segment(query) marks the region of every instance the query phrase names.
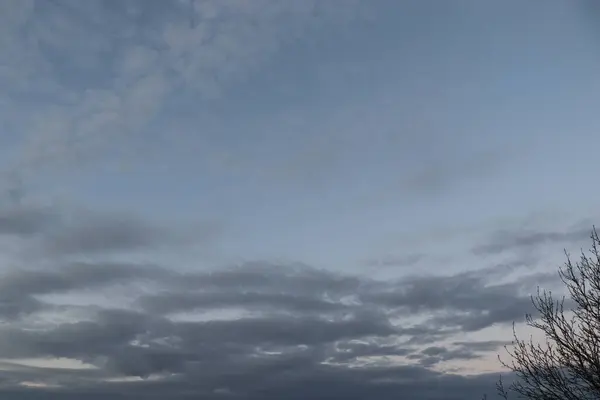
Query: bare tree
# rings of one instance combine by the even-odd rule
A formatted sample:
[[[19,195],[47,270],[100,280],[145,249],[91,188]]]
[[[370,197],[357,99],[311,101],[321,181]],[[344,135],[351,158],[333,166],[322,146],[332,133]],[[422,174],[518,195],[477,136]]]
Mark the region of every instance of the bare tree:
[[[532,296],[532,302],[539,315],[536,318],[530,314],[526,315],[526,324],[544,333],[546,339],[545,343],[534,343],[533,339],[523,340],[518,338],[513,327],[514,340],[512,348],[505,347],[511,359],[506,363],[499,357],[501,363],[515,374],[515,380],[506,388],[501,379],[497,385],[498,394],[507,400],[510,392],[520,398],[539,400],[577,400],[600,399],[600,239],[595,227],[591,233],[592,247],[588,254],[582,251],[580,262],[572,263],[568,252],[565,266],[559,269],[559,275],[567,290],[568,296],[555,300],[550,291],[538,291],[536,296]]]

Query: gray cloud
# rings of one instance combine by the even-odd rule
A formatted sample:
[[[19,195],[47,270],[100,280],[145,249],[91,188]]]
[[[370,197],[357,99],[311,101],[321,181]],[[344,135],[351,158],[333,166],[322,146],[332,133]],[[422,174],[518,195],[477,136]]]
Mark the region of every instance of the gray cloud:
[[[350,369],[324,366],[315,370],[303,367],[307,364],[301,359],[288,359],[288,368],[274,373],[271,369],[259,368],[253,373],[249,370],[247,375],[232,373],[226,380],[171,378],[156,382],[141,383],[114,383],[97,387],[81,385],[68,389],[11,388],[2,392],[8,399],[77,399],[82,398],[105,399],[109,398],[124,399],[139,398],[143,399],[158,398],[189,399],[201,397],[209,400],[238,398],[251,399],[300,399],[311,398],[354,399],[374,397],[382,400],[401,399],[443,399],[458,400],[474,398],[480,398],[482,393],[488,393],[490,398],[495,399],[491,389],[498,377],[497,373],[468,377],[450,374],[435,373],[420,366],[406,366],[382,368],[360,368]]]
[[[167,246],[195,244],[207,244],[219,236],[222,228],[219,223],[208,221],[195,224],[191,223],[177,229],[152,222],[130,213],[114,212],[92,212],[85,210],[68,209],[57,206],[40,206],[24,203],[12,203],[0,208],[0,235],[17,237],[25,240],[25,244],[33,245],[36,250],[47,256],[68,255],[90,255],[116,253],[146,249],[163,248]]]
[[[81,253],[94,253],[110,251],[134,250],[168,242],[170,238],[168,230],[160,228],[134,217],[121,215],[103,215],[101,216],[83,216],[72,223],[65,224],[63,228],[49,235],[45,245],[51,252],[62,254]]]
[[[65,292],[71,290],[99,287],[121,281],[129,281],[134,279],[155,278],[161,278],[167,275],[167,272],[151,265],[144,265],[120,263],[86,263],[81,262],[69,264],[55,270],[28,270],[12,271],[6,274],[0,282],[0,292],[27,295],[44,294],[56,292]]]
[[[266,262],[249,262],[242,265],[201,274],[186,276],[181,283],[184,287],[195,289],[199,288],[207,290],[234,291],[238,292],[242,291],[283,292],[287,294],[293,294],[315,296],[328,296],[338,300],[342,297],[357,293],[362,288],[374,284],[372,281],[362,280],[358,277],[339,274],[329,271],[316,269],[300,263],[283,265]]]
[[[504,309],[505,305],[515,300],[525,299],[523,295],[523,289],[532,287],[538,279],[546,278],[546,274],[533,274],[514,283],[493,285],[488,282],[495,275],[487,269],[446,276],[419,276],[407,277],[399,281],[369,292],[364,295],[365,300],[388,307],[403,309],[412,313],[424,311],[436,311],[440,310],[468,312],[490,312]]]
[[[24,296],[20,294],[9,293],[9,294],[2,293],[0,296],[0,319],[14,320],[41,310],[45,308],[43,303],[36,299],[26,295]]]
[[[333,360],[337,362],[345,362],[353,360],[359,357],[365,357],[382,356],[386,357],[393,356],[406,356],[415,351],[414,348],[408,347],[403,347],[396,345],[390,345],[385,343],[385,341],[375,340],[370,341],[362,342],[351,341],[341,342],[337,344],[337,351],[333,356]]]
[[[482,255],[499,254],[508,251],[513,250],[532,249],[541,245],[548,244],[564,244],[581,243],[589,237],[591,232],[588,225],[585,227],[577,226],[570,229],[556,231],[527,229],[511,230],[501,230],[493,233],[486,243],[475,246],[472,250],[475,255]]]
[[[420,352],[411,354],[407,357],[410,359],[418,360],[421,365],[427,366],[431,366],[443,361],[456,360],[466,360],[478,358],[481,356],[467,348],[461,347],[454,349],[448,349],[447,347],[439,346],[430,346]]]
[[[492,341],[484,341],[480,342],[454,342],[452,348],[445,346],[431,346],[424,349],[419,352],[414,352],[408,356],[409,359],[418,360],[421,365],[430,366],[443,361],[464,360],[476,359],[491,351],[497,351],[505,345],[510,344],[510,342]]]
[[[5,273],[0,282],[0,318],[11,320],[50,308],[35,296],[57,293],[63,293],[75,290],[100,289],[119,283],[147,278],[155,280],[167,276],[167,272],[151,266],[117,263],[73,263],[54,270],[26,269]]]
[[[427,163],[425,168],[410,176],[401,183],[402,187],[412,193],[427,194],[436,193],[447,189],[458,182],[462,182],[466,180],[475,180],[487,177],[501,168],[506,165],[509,160],[515,158],[517,155],[514,149],[501,148],[497,149],[477,152],[461,159],[447,160],[443,162],[438,161]]]
[[[467,349],[474,351],[493,351],[510,344],[512,341],[486,341],[470,342],[458,341],[453,343],[453,345],[460,346]]]
[[[418,263],[424,259],[425,255],[423,254],[414,253],[402,256],[387,255],[382,257],[370,259],[365,262],[366,266],[373,267],[410,267]]]
[[[13,204],[9,206],[0,208],[0,235],[29,236],[41,233],[49,229],[52,224],[56,222],[56,215],[50,208],[40,207],[28,207],[17,204]]]
[[[169,396],[182,399],[191,394],[209,397],[280,398],[285,392],[297,397],[331,394],[332,398],[361,398],[360,393],[379,394],[383,398],[396,398],[411,389],[411,398],[447,398],[447,388],[440,381],[480,396],[484,387],[472,382],[487,382],[482,375],[476,380],[433,372],[428,368],[441,361],[475,358],[498,347],[496,342],[471,343],[449,342],[454,334],[486,327],[523,316],[527,297],[520,294],[522,286],[535,282],[535,277],[514,284],[488,285],[489,271],[468,272],[446,277],[410,277],[394,281],[381,281],[318,270],[305,265],[281,265],[257,262],[217,271],[178,273],[156,267],[131,264],[70,264],[53,271],[16,271],[4,277],[0,291],[24,311],[43,312],[47,306],[38,295],[91,288],[97,293],[115,284],[132,285],[131,296],[137,299],[136,308],[124,309],[89,308],[85,318],[43,327],[26,328],[16,323],[0,326],[0,358],[63,357],[77,359],[96,366],[94,370],[60,374],[61,388],[45,389],[44,393],[68,397],[77,393],[133,398]],[[11,369],[12,379],[57,382],[48,371],[26,370],[21,373]],[[210,312],[212,317],[199,320],[178,320],[167,317],[171,313],[193,311]],[[139,382],[101,383],[100,377],[138,376],[145,379]],[[432,311],[429,320],[415,325],[402,322],[422,311]],[[35,396],[41,389],[10,389],[7,383],[4,393]],[[236,317],[217,318],[224,307],[245,311]],[[159,291],[154,293],[135,291],[141,280],[150,283]],[[395,357],[404,357],[410,365],[398,366],[389,361]],[[369,360],[369,366],[358,366],[358,360]],[[428,389],[435,381],[439,391]],[[152,376],[163,376],[159,379],[146,379]]]

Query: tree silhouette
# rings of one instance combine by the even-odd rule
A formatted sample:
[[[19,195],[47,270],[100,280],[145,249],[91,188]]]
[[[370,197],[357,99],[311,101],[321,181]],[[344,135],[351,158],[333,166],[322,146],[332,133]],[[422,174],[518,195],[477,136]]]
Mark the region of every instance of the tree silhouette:
[[[522,340],[517,337],[513,324],[514,339],[512,348],[505,347],[511,359],[508,363],[499,358],[501,363],[515,374],[515,380],[506,388],[501,379],[497,385],[498,394],[507,400],[511,393],[520,398],[536,400],[565,400],[600,399],[600,239],[595,227],[591,233],[592,247],[587,255],[583,250],[579,262],[572,263],[568,252],[566,265],[559,269],[559,275],[567,290],[568,296],[555,301],[551,292],[538,290],[537,295],[532,297],[532,302],[539,315],[536,318],[530,314],[526,315],[526,324],[544,333],[546,339],[545,343],[536,343],[532,340]]]

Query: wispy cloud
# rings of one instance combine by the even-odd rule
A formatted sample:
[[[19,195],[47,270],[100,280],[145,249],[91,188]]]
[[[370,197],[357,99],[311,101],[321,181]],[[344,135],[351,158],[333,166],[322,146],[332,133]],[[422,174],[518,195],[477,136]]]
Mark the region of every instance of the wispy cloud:
[[[20,146],[21,155],[16,162],[19,169],[41,169],[54,164],[72,165],[74,161],[81,162],[127,144],[131,137],[151,135],[143,132],[171,101],[173,94],[192,91],[205,100],[218,96],[232,84],[243,80],[271,56],[282,45],[306,31],[331,23],[343,23],[357,15],[358,2],[349,2],[342,8],[313,1],[298,3],[270,1],[183,1],[146,5],[136,1],[110,5],[99,2],[79,3],[65,1],[39,2],[32,1],[9,1],[4,7],[4,35],[3,54],[16,54],[3,67],[2,80],[6,95],[28,98],[34,96],[38,105],[33,115],[15,120],[15,129],[26,138]],[[126,155],[133,156],[136,152],[134,147]],[[16,109],[20,117],[26,111]]]
[[[101,212],[56,205],[39,205],[24,202],[20,203],[12,203],[0,208],[0,240],[20,239],[25,251],[31,255],[35,253],[44,258],[54,258],[64,256],[77,256],[94,257],[99,255],[105,257],[111,254],[129,253],[142,250],[151,251],[172,247],[207,245],[214,242],[221,234],[223,226],[215,221],[192,221],[174,227],[151,221],[130,212]]]
[[[422,254],[415,253],[402,256],[386,255],[378,258],[374,258],[370,259],[365,262],[366,266],[371,267],[377,267],[384,268],[391,267],[402,268],[411,267],[423,260],[426,255]]]
[[[583,226],[579,223],[578,226],[561,230],[538,230],[528,229],[502,230],[494,232],[487,243],[478,245],[473,248],[473,252],[480,255],[491,254],[498,254],[508,251],[533,250],[541,246],[549,244],[569,245],[575,243],[581,244],[590,237],[591,231],[590,225]]]

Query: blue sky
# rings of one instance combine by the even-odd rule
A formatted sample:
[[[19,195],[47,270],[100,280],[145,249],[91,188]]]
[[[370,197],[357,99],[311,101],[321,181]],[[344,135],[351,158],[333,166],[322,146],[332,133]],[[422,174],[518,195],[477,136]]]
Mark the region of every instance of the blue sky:
[[[600,144],[600,45],[597,7],[590,1],[360,1],[296,0],[66,1],[4,0],[0,6],[0,164],[2,269],[9,277],[31,268],[31,273],[64,274],[76,263],[122,263],[128,267],[156,263],[164,274],[224,274],[231,265],[245,265],[255,274],[284,274],[290,264],[301,263],[312,272],[409,284],[416,274],[423,279],[477,274],[512,262],[523,275],[552,272],[562,261],[562,248],[579,249],[597,218],[597,149]],[[30,294],[37,301],[44,295],[65,295],[67,308],[87,296],[109,299],[114,281],[82,288],[75,284]],[[105,353],[101,359],[67,353],[109,374],[128,375]],[[9,315],[9,325],[23,328],[52,312],[44,308],[23,316]],[[60,352],[3,354],[0,359],[57,358]],[[215,398],[249,390],[241,388],[211,389]],[[18,372],[6,388],[21,393],[24,379]],[[404,318],[413,321],[431,314],[418,307]],[[483,328],[503,332],[505,320]],[[49,386],[47,374],[35,378]],[[420,365],[429,374],[434,366]]]

